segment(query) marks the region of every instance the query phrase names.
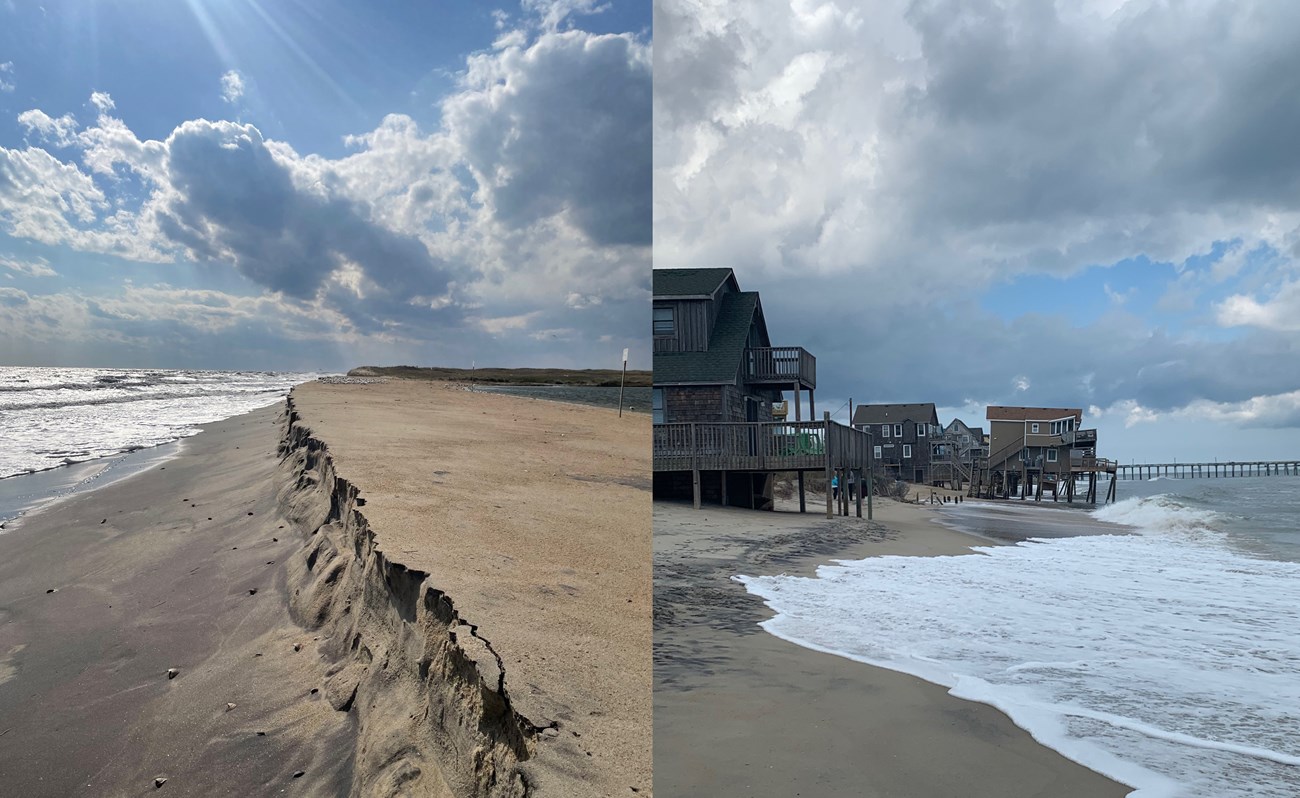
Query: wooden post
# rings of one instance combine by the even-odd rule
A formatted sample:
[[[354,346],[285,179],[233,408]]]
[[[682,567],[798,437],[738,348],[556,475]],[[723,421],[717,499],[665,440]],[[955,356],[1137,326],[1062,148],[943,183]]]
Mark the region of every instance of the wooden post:
[[[832,506],[833,494],[831,485],[832,473],[830,440],[829,429],[830,415],[828,411],[824,411],[823,428],[823,444],[825,460],[825,476],[826,480],[825,491],[826,515],[828,520],[833,518],[833,510]]]
[[[867,476],[868,482],[866,487],[867,493],[867,517],[870,521],[873,517],[873,507],[872,500],[874,492],[874,438],[868,438],[867,469]]]
[[[727,472],[725,469],[720,472],[721,478],[721,502],[724,507],[728,506]],[[752,494],[752,484],[751,486],[751,496]]]
[[[795,415],[795,421],[797,422],[801,421],[801,407],[800,396],[801,392],[799,383],[796,381],[794,385]]]
[[[864,492],[866,488],[861,467],[855,470],[855,483],[857,488],[855,493],[856,503],[856,515],[859,519],[863,517],[862,502]]]
[[[805,483],[805,478],[803,469],[797,472],[799,503],[800,513],[806,513]]]
[[[693,504],[694,509],[698,510],[701,506],[701,495],[700,472],[698,466],[698,453],[697,442],[696,425],[693,421],[690,426],[690,439],[692,455]]]
[[[843,467],[839,469],[841,475],[840,484],[841,515],[847,518],[849,511],[848,484],[847,479],[848,471],[848,467]]]
[[[622,417],[622,411],[624,392],[624,388],[628,359],[628,350],[626,347],[623,351],[622,374],[620,381],[620,388],[618,412],[618,417]],[[725,487],[724,494],[725,496]],[[725,498],[724,503],[725,506]]]

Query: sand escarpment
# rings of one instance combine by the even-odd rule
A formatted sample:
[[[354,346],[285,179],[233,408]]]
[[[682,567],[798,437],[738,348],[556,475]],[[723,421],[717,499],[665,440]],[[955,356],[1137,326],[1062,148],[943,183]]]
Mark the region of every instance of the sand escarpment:
[[[366,502],[354,485],[337,475],[328,448],[303,422],[290,396],[279,454],[279,500],[284,511],[304,540],[288,565],[291,612],[296,622],[316,632],[321,655],[330,661],[325,696],[337,710],[356,712],[357,730],[352,794],[363,796],[414,795],[456,798],[521,798],[535,793],[527,764],[543,731],[511,705],[504,662],[475,624],[458,612],[452,597],[428,583],[428,574],[397,561],[380,547],[377,535],[361,510]]]

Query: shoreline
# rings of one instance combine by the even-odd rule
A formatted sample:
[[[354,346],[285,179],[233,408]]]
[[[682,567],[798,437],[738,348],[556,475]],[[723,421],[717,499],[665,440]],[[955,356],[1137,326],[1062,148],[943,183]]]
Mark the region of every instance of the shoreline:
[[[656,779],[671,793],[764,797],[802,794],[1029,796],[1125,796],[1132,790],[1040,744],[996,707],[951,696],[946,688],[912,675],[790,642],[758,626],[774,613],[730,576],[780,574],[814,575],[819,565],[880,555],[927,556],[972,555],[972,547],[1006,544],[1010,541],[980,538],[936,523],[937,512],[884,499],[875,506],[875,521],[784,512],[768,513],[656,502],[656,641],[655,717],[657,746]],[[761,779],[755,779],[754,762],[765,764]],[[709,729],[708,745],[695,732]]]
[[[95,458],[0,478],[0,532],[15,531],[25,520],[70,498],[104,488],[149,470],[178,456],[185,441],[197,436],[200,432],[182,438]]]
[[[446,514],[413,513],[406,501],[479,488],[470,471],[517,466],[501,454],[520,450],[478,420],[485,397],[414,396],[408,387],[308,385],[297,387],[288,402],[209,424],[164,464],[41,509],[0,543],[0,705],[0,764],[9,788],[26,795],[133,794],[162,788],[189,794],[344,794],[460,796],[598,795],[634,787],[649,795],[649,523],[644,524],[645,556],[628,555],[626,539],[606,548],[612,588],[576,572],[560,580],[586,604],[621,608],[605,615],[628,636],[612,639],[603,619],[576,615],[564,593],[535,594],[529,602],[546,622],[520,630],[518,589],[500,570],[511,561],[529,567],[540,535],[576,532],[582,550],[614,531],[600,525],[571,530],[558,525],[537,501],[519,503],[509,514],[528,521],[473,531]],[[648,423],[596,431],[613,412],[490,396],[493,406],[527,412],[534,430],[569,437],[548,449],[526,440],[522,460],[550,468],[558,449],[592,463],[587,444],[624,457],[627,470],[648,471]],[[592,476],[616,481],[592,484],[562,469],[525,498],[556,490],[589,516],[593,501],[649,504],[648,487],[622,487],[618,469]],[[388,480],[413,475],[440,483],[430,494],[394,488]],[[646,570],[641,600],[622,569],[631,558]],[[459,453],[427,436],[469,436],[476,444]],[[628,651],[645,653],[646,686],[640,689]],[[522,630],[551,640],[525,649],[515,638]],[[453,563],[456,539],[466,536],[478,545]],[[594,676],[628,690],[580,690]],[[644,610],[644,643],[626,620]],[[345,404],[336,417],[312,396]],[[383,462],[357,461],[369,450]],[[647,705],[638,717],[633,696]],[[492,546],[486,532],[505,536]]]

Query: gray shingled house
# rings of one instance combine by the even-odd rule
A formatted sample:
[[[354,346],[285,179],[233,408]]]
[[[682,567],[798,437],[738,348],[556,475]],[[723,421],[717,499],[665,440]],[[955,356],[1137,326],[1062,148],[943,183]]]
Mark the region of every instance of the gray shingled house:
[[[873,436],[875,467],[903,480],[928,485],[937,479],[931,468],[932,442],[943,443],[943,429],[939,424],[935,405],[931,403],[913,404],[860,404],[854,411],[851,422],[853,427],[868,432]]]
[[[656,435],[683,434],[729,436],[725,442],[718,438],[712,448],[715,461],[724,451],[735,456],[703,474],[702,491],[708,499],[746,507],[763,507],[771,504],[771,471],[754,470],[753,465],[766,454],[772,454],[777,429],[760,427],[726,427],[727,423],[784,423],[814,418],[815,358],[801,347],[772,347],[759,293],[742,291],[730,268],[653,269],[653,421],[662,428]],[[691,471],[667,471],[662,456],[655,473],[656,497],[690,497],[694,491]],[[657,455],[666,456],[674,448],[657,439]],[[697,453],[704,446],[697,440],[689,445]],[[783,401],[787,391],[794,399],[793,405]],[[808,402],[804,408],[801,394],[806,391]]]

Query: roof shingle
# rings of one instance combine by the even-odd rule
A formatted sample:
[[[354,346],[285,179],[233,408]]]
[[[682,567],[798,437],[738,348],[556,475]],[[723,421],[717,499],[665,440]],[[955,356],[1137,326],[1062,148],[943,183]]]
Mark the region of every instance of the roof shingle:
[[[738,380],[750,327],[758,305],[759,294],[755,292],[733,292],[725,295],[720,301],[719,313],[715,322],[707,351],[699,352],[657,352],[653,358],[653,381],[655,385],[690,384],[735,384]]]
[[[729,277],[733,276],[733,270],[729,268],[686,268],[682,269],[653,269],[653,298],[700,296],[709,296]]]
[[[937,424],[937,413],[935,403],[918,403],[916,404],[874,404],[860,405],[855,409],[851,423],[857,425],[888,423],[899,423],[905,421],[912,421]]]

